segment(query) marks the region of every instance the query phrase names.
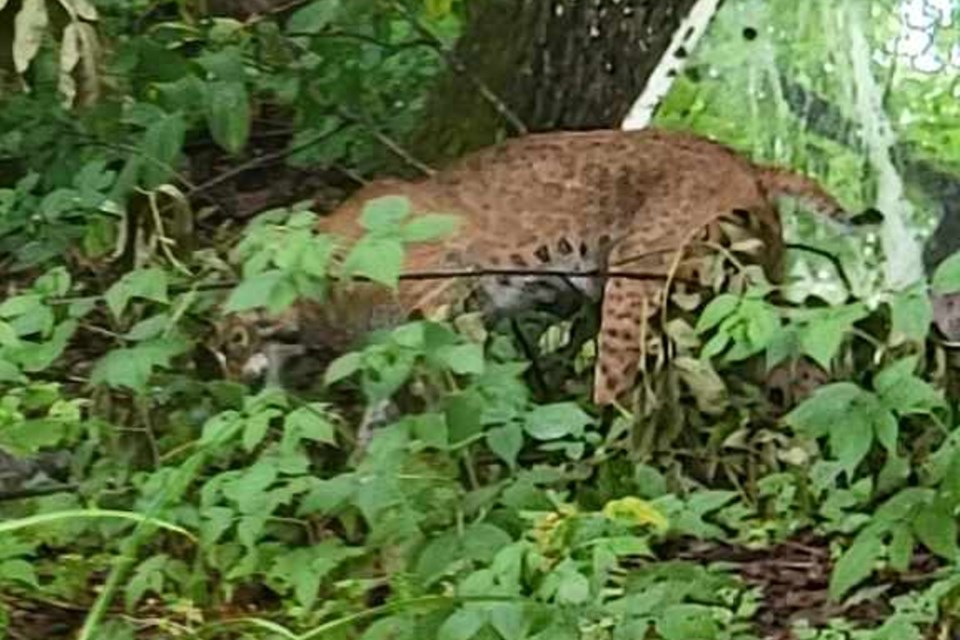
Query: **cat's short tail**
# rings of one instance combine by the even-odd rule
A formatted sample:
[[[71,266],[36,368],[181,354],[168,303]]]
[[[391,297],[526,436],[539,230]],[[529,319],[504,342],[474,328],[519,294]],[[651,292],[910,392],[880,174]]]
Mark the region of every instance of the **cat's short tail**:
[[[771,201],[781,197],[794,197],[803,205],[811,208],[817,213],[838,220],[843,220],[847,218],[848,214],[833,197],[829,194],[814,180],[796,172],[776,167],[760,167],[758,171],[758,183]]]

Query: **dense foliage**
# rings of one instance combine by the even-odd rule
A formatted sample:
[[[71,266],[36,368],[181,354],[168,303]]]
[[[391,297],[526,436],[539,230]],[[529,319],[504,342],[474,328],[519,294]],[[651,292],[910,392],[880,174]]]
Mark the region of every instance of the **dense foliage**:
[[[525,317],[539,332],[532,355],[506,324],[484,326],[469,314],[447,324],[420,320],[374,335],[303,386],[250,389],[220,376],[207,348],[223,315],[255,308],[279,313],[302,298],[322,299],[336,282],[357,276],[395,287],[406,243],[441,239],[455,223],[445,212],[412,221],[403,198],[375,200],[362,213],[367,236],[342,260],[333,259],[334,239],[313,231],[319,212],[314,194],[260,207],[275,171],[311,171],[335,200],[356,180],[395,166],[398,144],[416,125],[427,91],[466,15],[460,2],[341,0],[257,4],[261,14],[224,17],[203,3],[103,0],[0,0],[0,32],[13,56],[0,58],[0,269],[5,287],[0,308],[0,632],[22,633],[24,601],[58,619],[30,628],[52,638],[64,620],[84,640],[155,638],[573,639],[744,639],[761,637],[765,611],[779,607],[755,580],[723,563],[741,552],[799,543],[822,550],[828,576],[821,617],[793,621],[795,637],[807,640],[905,640],[952,628],[960,585],[960,440],[945,389],[955,373],[954,355],[932,329],[931,295],[960,292],[960,257],[947,259],[923,281],[895,291],[879,275],[891,246],[877,247],[875,225],[846,235],[797,211],[790,233],[837,257],[796,254],[786,290],[771,285],[757,266],[714,255],[702,291],[674,295],[678,313],[664,326],[672,357],[653,357],[632,406],[601,412],[587,401],[592,344],[581,339],[590,318]],[[843,128],[809,132],[782,91],[786,77],[830,98],[850,122],[862,117],[847,86],[846,54],[822,50],[848,36],[829,4],[743,1],[728,4],[659,116],[663,124],[715,134],[755,157],[808,168],[856,211],[871,203],[875,176]],[[910,149],[946,167],[956,160],[956,90],[948,77],[907,71],[888,80],[890,119]],[[897,33],[896,3],[889,2],[864,24],[880,52]],[[803,395],[789,378],[797,361],[830,372],[829,380]],[[402,410],[368,434],[357,427],[389,400]],[[940,211],[928,198],[915,219],[920,230]],[[789,379],[778,396],[767,372],[781,368]]]

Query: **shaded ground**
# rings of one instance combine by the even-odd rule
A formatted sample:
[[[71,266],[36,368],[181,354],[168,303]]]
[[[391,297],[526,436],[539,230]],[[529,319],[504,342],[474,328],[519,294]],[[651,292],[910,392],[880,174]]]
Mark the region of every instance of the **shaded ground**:
[[[936,561],[928,555],[918,554],[909,573],[883,577],[869,585],[869,592],[877,597],[858,601],[855,595],[844,604],[834,604],[828,601],[827,588],[832,567],[827,539],[803,535],[765,549],[755,549],[718,543],[691,542],[677,551],[674,558],[703,564],[726,563],[749,586],[758,587],[763,595],[760,608],[755,618],[757,635],[764,640],[794,640],[789,628],[798,621],[805,620],[813,627],[822,627],[832,618],[843,617],[866,628],[877,626],[890,614],[889,598],[913,589],[920,588],[937,567]],[[7,611],[9,640],[67,640],[74,637],[86,614],[86,608],[0,594],[0,603]],[[247,602],[234,615],[257,615],[255,602]],[[151,640],[168,636],[155,629],[142,632],[138,637]],[[166,617],[154,605],[138,619]],[[271,602],[266,608],[272,608],[277,603]]]

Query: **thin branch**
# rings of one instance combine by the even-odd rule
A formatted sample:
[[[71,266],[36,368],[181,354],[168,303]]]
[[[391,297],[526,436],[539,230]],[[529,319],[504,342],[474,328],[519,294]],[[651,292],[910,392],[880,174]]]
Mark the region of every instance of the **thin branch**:
[[[350,112],[343,107],[339,107],[337,111],[340,116],[346,120],[360,124],[366,128],[378,141],[403,160],[429,177],[435,175],[436,171],[432,168],[415,157],[401,145],[378,129],[368,118],[358,116]]]
[[[342,125],[330,131],[316,134],[296,145],[276,152],[253,158],[214,177],[200,184],[190,188],[185,195],[191,197],[203,192],[252,170],[272,164],[321,142],[344,129],[346,125]]]
[[[366,34],[339,30],[330,30],[317,33],[296,32],[286,33],[287,37],[326,38],[340,38],[354,40],[374,45],[388,50],[393,53],[412,48],[429,48],[435,50],[439,47],[436,42],[427,38],[422,38],[396,43],[387,42]]]
[[[60,493],[76,493],[80,488],[74,484],[55,484],[0,492],[0,502],[4,502],[45,496]]]
[[[508,121],[518,135],[528,135],[529,129],[507,104],[496,95],[482,80],[470,71],[465,63],[456,52],[446,48],[441,40],[409,10],[400,3],[395,1],[392,4],[397,11],[406,18],[411,25],[419,34],[433,43],[434,47],[452,69],[463,76],[474,85],[481,95],[504,119]]]
[[[444,280],[458,278],[509,277],[551,277],[575,279],[597,279],[618,278],[630,280],[666,280],[666,274],[637,271],[623,271],[599,269],[586,271],[566,270],[511,269],[483,268],[484,269],[461,270],[413,271],[400,274],[398,280],[406,281]],[[202,292],[232,289],[241,283],[237,280],[224,280],[222,281],[169,287],[169,292],[174,295],[194,291]],[[103,295],[91,295],[87,296],[59,297],[47,298],[46,303],[53,305],[64,305],[101,299]],[[371,282],[368,278],[357,277],[349,279],[358,282]]]

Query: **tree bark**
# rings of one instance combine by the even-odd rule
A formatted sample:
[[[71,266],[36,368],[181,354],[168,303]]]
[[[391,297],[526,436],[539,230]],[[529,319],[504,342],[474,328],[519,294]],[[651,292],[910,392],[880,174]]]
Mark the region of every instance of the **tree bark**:
[[[414,155],[432,165],[521,132],[501,113],[507,108],[529,131],[576,130],[617,127],[630,108],[695,0],[476,0],[470,5],[465,30],[449,59],[451,63],[429,96],[422,125],[409,143]],[[501,106],[483,95],[487,90],[496,97]]]

